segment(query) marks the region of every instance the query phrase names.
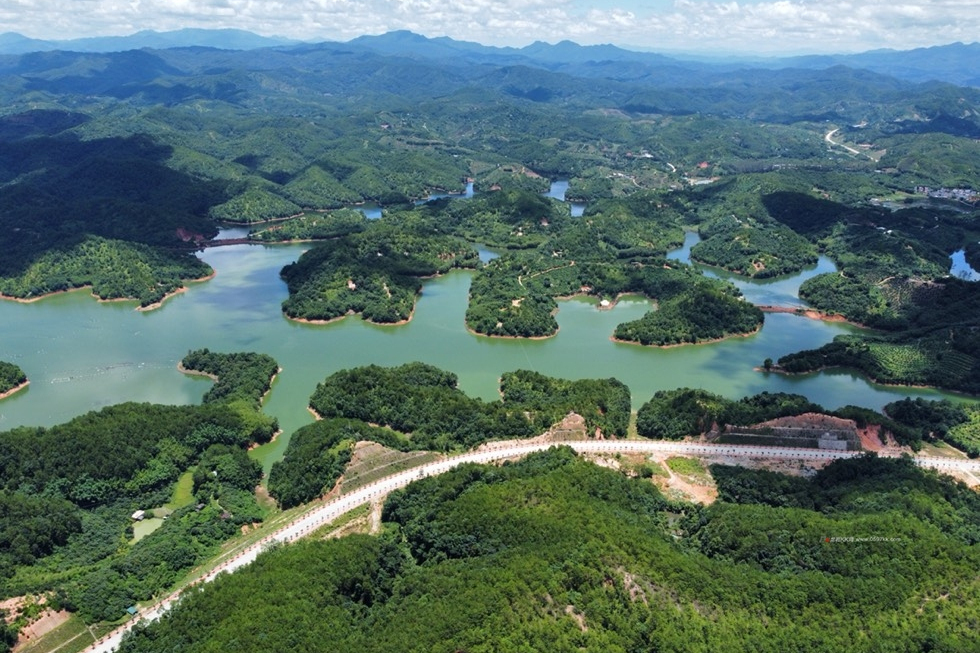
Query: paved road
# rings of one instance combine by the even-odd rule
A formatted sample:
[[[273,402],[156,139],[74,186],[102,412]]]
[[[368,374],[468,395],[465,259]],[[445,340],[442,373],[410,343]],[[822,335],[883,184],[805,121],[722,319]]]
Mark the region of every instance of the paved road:
[[[836,146],[840,147],[855,155],[861,155],[862,152],[843,143],[837,142],[832,139],[833,135],[839,130],[839,128],[835,128],[826,133],[825,137],[825,141],[830,144]]]
[[[479,450],[454,456],[391,475],[355,491],[318,505],[220,566],[195,583],[211,582],[219,573],[234,571],[250,563],[269,546],[296,540],[320,528],[356,508],[382,498],[391,492],[421,478],[441,474],[463,463],[483,463],[519,457],[551,447],[555,443],[530,443],[523,441],[507,441],[488,444]],[[581,453],[672,453],[706,457],[719,456],[753,458],[825,461],[856,456],[859,452],[760,446],[705,444],[678,442],[626,440],[591,440],[562,443]],[[152,621],[164,614],[180,596],[176,593],[140,613],[139,620],[132,620],[86,649],[84,653],[108,653],[116,649],[124,634],[139,621]],[[945,471],[965,471],[980,473],[980,460],[916,457],[917,465]]]

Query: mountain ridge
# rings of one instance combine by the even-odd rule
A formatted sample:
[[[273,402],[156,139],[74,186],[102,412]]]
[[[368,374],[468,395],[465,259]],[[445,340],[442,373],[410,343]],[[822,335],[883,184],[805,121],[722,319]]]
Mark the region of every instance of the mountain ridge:
[[[632,50],[611,44],[581,45],[566,39],[554,44],[538,41],[523,47],[496,46],[444,37],[429,37],[404,29],[377,35],[363,35],[345,42],[325,40],[305,42],[279,37],[267,37],[243,30],[189,28],[164,32],[145,30],[126,36],[89,37],[65,40],[41,40],[13,32],[0,33],[0,55],[15,55],[58,50],[91,53],[107,53],[138,49],[165,50],[179,48],[202,47],[236,51],[275,49],[286,51],[316,48],[340,48],[412,59],[455,59],[458,64],[526,65],[586,77],[610,77],[609,69],[619,67],[623,79],[650,75],[652,70],[668,71],[683,77],[687,72],[714,73],[727,70],[796,68],[813,70],[842,66],[866,70],[917,83],[939,81],[963,86],[980,87],[980,75],[974,64],[980,57],[980,42],[951,44],[904,50],[880,49],[854,54],[824,54],[760,59],[746,56],[735,56],[722,60]]]

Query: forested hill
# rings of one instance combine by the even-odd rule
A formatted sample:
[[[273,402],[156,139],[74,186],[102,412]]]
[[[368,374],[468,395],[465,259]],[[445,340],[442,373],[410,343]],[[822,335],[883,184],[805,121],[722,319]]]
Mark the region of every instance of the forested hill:
[[[808,183],[801,187],[815,196],[848,196],[850,204],[922,186],[980,188],[980,91],[941,83],[916,84],[870,71],[836,65],[822,69],[727,67],[685,63],[609,47],[581,47],[569,42],[510,50],[398,33],[343,44],[327,43],[244,50],[184,47],[103,52],[50,51],[0,56],[0,245],[0,293],[24,299],[88,284],[102,298],[132,297],[149,306],[208,270],[186,252],[214,235],[221,220],[251,224],[370,202],[401,208],[435,190],[460,192],[471,178],[478,192],[496,189],[544,190],[548,180],[568,179],[570,198],[581,200],[619,199],[650,191],[675,191],[741,174],[842,173],[832,185]],[[785,232],[751,240],[753,249],[791,240],[792,260],[767,265],[767,275],[786,272],[813,259],[813,246]],[[756,263],[717,239],[701,249],[709,260],[731,262],[731,270]],[[682,206],[684,225],[701,223],[695,205]],[[719,222],[711,235],[732,232]]]
[[[120,646],[124,653],[171,651],[460,651],[721,652],[977,650],[980,640],[976,627],[979,504],[974,492],[917,469],[910,461],[865,458],[835,462],[810,480],[728,468],[713,468],[724,501],[706,508],[668,502],[647,479],[637,479],[581,461],[568,449],[545,452],[503,467],[470,465],[416,483],[392,495],[385,504],[382,536],[312,539],[264,554],[253,564],[185,596],[162,620],[136,629]]]

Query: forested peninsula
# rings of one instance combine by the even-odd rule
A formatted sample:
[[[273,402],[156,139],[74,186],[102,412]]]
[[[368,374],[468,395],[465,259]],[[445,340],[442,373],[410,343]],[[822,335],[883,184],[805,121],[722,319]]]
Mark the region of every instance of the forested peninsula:
[[[0,399],[7,397],[28,385],[28,378],[21,368],[15,364],[4,361],[0,361]]]

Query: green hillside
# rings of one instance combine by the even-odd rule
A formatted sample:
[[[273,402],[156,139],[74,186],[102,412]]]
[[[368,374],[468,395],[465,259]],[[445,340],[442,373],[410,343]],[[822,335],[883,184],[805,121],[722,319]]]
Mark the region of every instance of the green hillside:
[[[974,571],[980,560],[980,505],[976,494],[903,461],[868,459],[836,462],[810,481],[715,467],[723,501],[706,508],[670,503],[649,483],[579,460],[568,450],[557,449],[502,467],[467,466],[414,484],[388,498],[383,535],[307,541],[267,553],[249,567],[186,596],[162,621],[138,628],[122,645],[123,652],[242,650],[247,651],[706,651],[971,650],[980,645],[975,622],[980,588]],[[775,505],[788,488],[799,498]]]

